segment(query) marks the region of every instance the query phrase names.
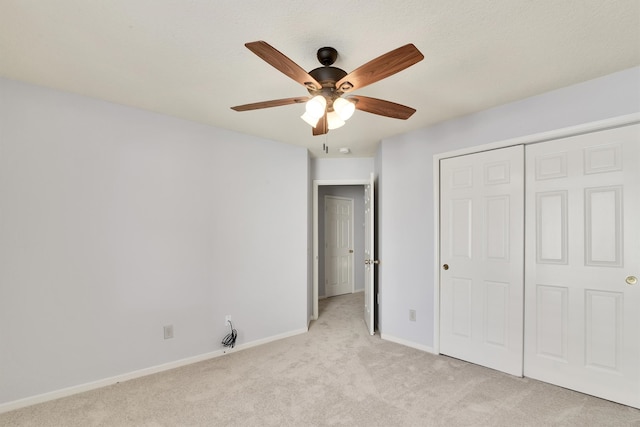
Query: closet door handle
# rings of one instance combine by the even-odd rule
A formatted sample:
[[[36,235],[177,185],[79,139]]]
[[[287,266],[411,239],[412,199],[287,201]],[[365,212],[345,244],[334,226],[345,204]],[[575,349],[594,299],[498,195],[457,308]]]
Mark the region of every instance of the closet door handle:
[[[445,270],[448,270],[449,269],[449,265],[448,264],[444,264],[442,268]]]

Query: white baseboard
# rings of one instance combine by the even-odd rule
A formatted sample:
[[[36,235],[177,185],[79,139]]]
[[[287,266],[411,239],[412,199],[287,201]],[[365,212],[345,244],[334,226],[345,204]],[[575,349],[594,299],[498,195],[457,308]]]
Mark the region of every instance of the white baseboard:
[[[432,347],[426,346],[409,341],[399,338],[385,334],[380,333],[381,339],[399,344],[409,347],[413,348],[433,354],[439,354]]]
[[[91,382],[65,388],[29,397],[1,404],[0,405],[0,414],[25,407],[65,397],[134,379],[188,365],[222,356],[226,354],[235,352],[304,333],[309,330],[306,328],[296,330],[247,343],[240,344],[233,348],[226,348],[203,354],[170,362]]]
[[[298,335],[308,332],[308,328],[303,328],[291,331],[281,334],[273,336],[268,337],[263,339],[253,341],[236,346],[234,349],[224,349],[223,351],[226,353],[231,353],[265,344],[271,342]]]
[[[356,289],[351,292],[352,294],[355,293],[364,292],[364,289]],[[318,300],[320,300],[328,298],[330,298],[325,295],[319,295],[318,298]],[[339,296],[338,294],[337,296]]]

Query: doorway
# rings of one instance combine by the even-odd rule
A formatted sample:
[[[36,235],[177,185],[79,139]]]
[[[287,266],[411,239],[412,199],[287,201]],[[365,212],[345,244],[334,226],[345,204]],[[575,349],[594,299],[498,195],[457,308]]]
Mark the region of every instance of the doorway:
[[[325,266],[324,251],[325,240],[324,233],[324,195],[354,198],[354,245],[353,249],[354,269],[354,292],[363,290],[365,267],[363,261],[365,257],[364,252],[364,198],[365,186],[370,184],[370,180],[363,179],[361,180],[314,180],[313,185],[313,280],[312,311],[311,320],[318,320],[318,299],[326,297],[324,286],[324,270]]]
[[[360,185],[333,185],[331,186],[320,186],[318,190],[318,298],[324,298],[341,294],[362,291],[364,287],[364,264],[361,262],[364,258],[364,187]],[[341,237],[348,241],[336,242],[338,221],[346,220],[345,213],[351,201],[353,211],[349,214],[351,230],[344,229],[350,226],[346,224],[340,224]],[[336,218],[334,210],[339,207],[342,211],[340,218]],[[348,265],[342,265],[351,258],[352,271],[348,271]],[[342,274],[335,275],[335,269],[340,270]],[[344,277],[345,273],[351,277]],[[350,285],[345,285],[346,281]]]

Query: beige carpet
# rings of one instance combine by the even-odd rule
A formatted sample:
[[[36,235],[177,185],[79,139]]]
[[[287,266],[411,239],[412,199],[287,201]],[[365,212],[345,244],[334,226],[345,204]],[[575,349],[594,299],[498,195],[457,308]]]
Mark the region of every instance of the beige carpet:
[[[362,320],[363,294],[358,293],[320,301],[320,320],[312,323],[309,333],[226,355],[222,357],[0,415],[0,426],[310,426],[333,425],[368,426],[640,426],[640,411],[610,402],[533,380],[518,378],[447,357],[437,356],[381,340],[378,336],[368,336]]]

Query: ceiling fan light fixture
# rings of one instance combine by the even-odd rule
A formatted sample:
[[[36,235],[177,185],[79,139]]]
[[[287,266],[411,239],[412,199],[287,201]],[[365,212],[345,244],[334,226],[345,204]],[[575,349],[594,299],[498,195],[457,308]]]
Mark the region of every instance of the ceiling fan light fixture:
[[[332,111],[327,113],[327,126],[329,130],[333,130],[342,127],[345,123],[335,111]]]
[[[318,95],[310,99],[306,104],[306,114],[314,118],[318,119],[323,116],[326,110],[326,106],[327,102],[324,96]]]
[[[353,114],[355,110],[355,103],[347,99],[343,98],[336,98],[333,103],[333,108],[339,117],[344,121],[348,120]]]
[[[415,112],[413,108],[380,99],[363,96],[352,96],[340,97],[345,93],[360,89],[393,75],[411,66],[424,59],[424,55],[411,43],[405,45],[381,55],[350,72],[332,66],[337,57],[337,51],[329,46],[318,49],[318,60],[323,65],[308,72],[265,41],[259,41],[244,43],[247,48],[270,65],[288,77],[306,87],[311,97],[295,97],[259,102],[231,107],[235,111],[246,111],[301,103],[305,103],[305,113],[300,117],[313,127],[312,136],[325,135],[329,130],[341,127],[354,113],[354,109],[391,118],[406,120]]]
[[[310,126],[315,128],[320,118],[318,117],[314,117],[307,112],[305,112],[301,117],[302,121],[303,120],[310,125]]]

